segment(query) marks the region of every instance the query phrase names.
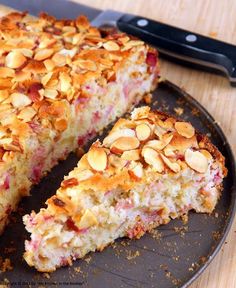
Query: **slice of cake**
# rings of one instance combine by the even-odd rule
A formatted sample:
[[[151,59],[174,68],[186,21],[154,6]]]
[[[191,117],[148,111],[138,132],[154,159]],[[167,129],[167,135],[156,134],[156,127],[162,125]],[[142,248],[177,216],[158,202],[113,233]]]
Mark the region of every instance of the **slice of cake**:
[[[83,145],[118,116],[122,115],[143,97],[145,93],[149,93],[156,85],[158,72],[157,52],[141,41],[130,37],[123,33],[115,33],[103,36],[97,28],[91,27],[86,17],[81,16],[74,20],[57,20],[53,17],[44,14],[38,19],[29,18],[25,14],[14,12],[0,19],[0,31],[1,35],[0,46],[0,234],[7,221],[9,213],[14,210],[21,196],[28,195],[32,184],[37,183],[60,159],[64,159],[70,152]]]
[[[26,228],[31,234],[31,240],[25,243],[26,250],[24,257],[28,264],[35,267],[39,271],[53,271],[58,267],[69,264],[74,260],[82,257],[90,251],[101,250],[119,237],[139,238],[147,231],[161,224],[166,224],[172,219],[185,215],[192,209],[198,212],[212,213],[220,195],[223,177],[226,175],[227,171],[224,165],[224,158],[218,150],[210,142],[208,138],[197,133],[190,123],[180,121],[160,112],[151,112],[148,107],[134,109],[130,120],[120,119],[113,128],[102,144],[98,141],[93,144],[88,153],[83,156],[79,162],[77,167],[66,176],[56,194],[47,201],[47,209],[41,209],[38,215],[34,212],[23,217]]]

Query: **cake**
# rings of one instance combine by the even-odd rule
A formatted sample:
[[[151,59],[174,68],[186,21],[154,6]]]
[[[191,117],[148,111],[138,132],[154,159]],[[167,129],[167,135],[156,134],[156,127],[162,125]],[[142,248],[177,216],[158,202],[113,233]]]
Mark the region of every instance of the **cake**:
[[[0,173],[0,233],[2,232],[11,212],[16,209],[18,203],[22,196],[28,195],[33,184],[38,183],[43,176],[62,159],[66,158],[69,153],[82,146],[111,122],[131,108],[135,104],[139,102],[144,95],[154,89],[157,83],[158,69],[157,52],[142,41],[114,30],[110,33],[102,34],[97,28],[91,27],[85,16],[80,16],[74,20],[58,20],[44,13],[38,18],[34,19],[29,17],[24,13],[13,12],[1,18],[0,23],[1,42],[0,49]]]
[[[37,213],[33,212],[23,218],[27,231],[31,233],[30,240],[26,241],[24,258],[29,265],[42,272],[50,272],[61,266],[72,264],[72,260],[84,257],[88,252],[97,250],[101,251],[109,244],[119,237],[139,238],[146,232],[177,217],[187,217],[189,211],[194,210],[200,213],[212,213],[220,196],[223,179],[227,173],[222,155],[207,137],[198,133],[190,123],[179,120],[162,112],[150,111],[149,106],[134,109],[129,119],[119,119],[102,143],[98,141],[94,142],[88,152],[79,161],[77,167],[66,176],[56,194],[47,200],[47,208],[43,208]]]

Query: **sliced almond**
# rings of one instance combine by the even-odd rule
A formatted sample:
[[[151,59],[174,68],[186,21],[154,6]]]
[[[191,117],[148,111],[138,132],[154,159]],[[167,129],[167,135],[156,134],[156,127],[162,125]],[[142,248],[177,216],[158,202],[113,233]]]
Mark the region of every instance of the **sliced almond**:
[[[80,229],[84,229],[94,226],[98,224],[98,221],[94,214],[90,211],[92,210],[86,209],[84,214],[83,215],[80,219],[79,223],[75,223],[78,227]]]
[[[28,122],[32,120],[32,119],[36,114],[37,113],[33,108],[29,106],[30,107],[27,107],[23,108],[17,116],[18,118],[23,120],[24,122]]]
[[[54,73],[50,72],[48,73],[42,77],[41,82],[45,87],[46,85],[50,80],[53,74]]]
[[[185,152],[185,160],[189,167],[200,173],[204,173],[206,172],[208,167],[208,163],[207,159],[202,153],[198,151],[194,151],[191,149],[187,149]]]
[[[54,61],[50,59],[48,59],[43,62],[45,66],[48,71],[52,71],[54,69],[55,65]]]
[[[167,146],[167,147],[164,148],[164,152],[165,156],[170,157],[174,157],[175,155],[174,150]]]
[[[89,151],[87,154],[87,158],[88,162],[92,169],[93,169],[97,171],[103,171],[106,169],[108,160],[107,155],[104,149],[99,147],[93,146]]]
[[[32,102],[30,98],[24,94],[20,93],[15,93],[11,94],[11,97],[12,103],[15,108],[19,108],[24,107],[28,105]]]
[[[44,49],[37,51],[35,54],[34,59],[38,61],[41,61],[46,59],[50,57],[51,57],[54,52],[54,50],[52,49]]]
[[[141,179],[143,175],[143,167],[141,163],[139,163],[131,170],[129,170],[129,172],[130,176],[136,180]]]
[[[166,157],[162,154],[160,154],[161,157],[164,162],[172,171],[176,173],[180,172],[180,165],[178,163],[174,162],[172,162]]]
[[[149,125],[143,123],[143,124],[138,125],[136,128],[136,133],[137,137],[140,141],[144,141],[148,139],[151,135],[151,127],[150,129]]]
[[[15,70],[11,68],[5,67],[0,67],[0,78],[5,78],[9,77],[13,78],[15,75]]]
[[[42,94],[46,97],[52,99],[56,99],[56,98],[58,94],[57,90],[51,89],[45,89],[43,90],[42,88],[43,93]],[[42,90],[39,90],[39,94],[40,92]]]
[[[110,133],[103,141],[103,145],[107,146],[108,147],[115,141],[119,138],[122,137],[134,137],[135,135],[135,131],[131,129],[126,128],[124,129],[117,130],[115,131]]]
[[[123,152],[122,156],[120,157],[125,160],[132,161],[130,160],[136,161],[140,159],[140,153],[139,149],[134,149],[136,150],[131,150]]]
[[[18,68],[24,64],[26,60],[26,58],[23,54],[18,51],[12,51],[10,52],[9,52],[5,59],[5,63],[7,67],[15,69],[16,68]]]
[[[64,67],[62,66],[66,65],[66,57],[64,55],[57,53],[55,54],[54,54],[51,60],[55,63],[55,65],[59,67]]]
[[[153,167],[153,169],[160,173],[163,172],[164,168],[164,166],[163,162],[160,157],[159,153],[155,150],[149,147],[144,147],[142,150],[142,155],[144,158],[145,162]]]
[[[157,125],[156,125],[154,129],[154,134],[160,139],[162,138],[162,134],[163,135],[167,132],[166,129],[163,128]]]
[[[13,51],[17,51],[21,53],[26,57],[28,58],[32,58],[33,54],[33,50],[25,48],[18,48],[20,49],[16,49]]]
[[[139,140],[135,137],[119,137],[111,146],[111,151],[116,154],[120,154],[124,152],[124,151],[133,150],[138,148],[140,144]]]
[[[148,141],[145,145],[146,147],[150,147],[156,150],[162,150],[169,144],[173,137],[173,135],[167,135],[167,136],[162,138],[162,140],[154,140]]]
[[[54,125],[55,129],[58,131],[62,132],[67,129],[68,123],[67,125],[67,120],[65,119],[56,119]]]
[[[71,79],[69,75],[63,72],[59,74],[61,75],[59,77],[60,81],[60,88],[62,92],[67,92],[71,87]]]
[[[109,51],[116,51],[120,50],[120,48],[118,44],[116,42],[112,41],[107,41],[109,42],[105,42],[103,45],[104,48]]]
[[[94,174],[91,170],[85,169],[87,170],[80,171],[76,176],[79,181],[83,181],[88,179],[94,175]]]
[[[208,150],[202,149],[200,149],[200,151],[208,160],[212,160],[213,158],[211,154]]]
[[[143,119],[148,117],[150,111],[150,107],[146,106],[142,107],[140,107],[133,110],[131,114],[131,118],[132,120]]]
[[[175,128],[180,135],[185,137],[187,138],[191,138],[193,137],[195,133],[195,129],[194,128],[190,123],[186,122],[176,122],[175,124]]]

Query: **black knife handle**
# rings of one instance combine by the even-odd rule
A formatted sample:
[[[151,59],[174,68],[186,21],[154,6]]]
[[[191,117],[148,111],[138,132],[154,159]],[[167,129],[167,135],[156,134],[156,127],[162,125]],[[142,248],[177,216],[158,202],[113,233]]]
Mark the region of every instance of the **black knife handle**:
[[[236,57],[236,46],[220,41],[213,39],[175,27],[142,17],[128,14],[124,14],[117,22],[118,28],[122,31],[138,37],[151,44],[157,47],[161,54],[167,55],[178,62],[182,60],[186,64],[195,64],[208,70],[217,70],[220,72],[224,72],[230,79],[234,85],[236,75],[235,71]]]

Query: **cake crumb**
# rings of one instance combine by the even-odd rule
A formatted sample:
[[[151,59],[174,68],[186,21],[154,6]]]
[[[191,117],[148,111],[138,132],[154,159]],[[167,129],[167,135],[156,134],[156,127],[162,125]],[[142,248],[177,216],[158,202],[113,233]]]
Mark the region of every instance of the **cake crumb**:
[[[84,259],[84,261],[88,264],[89,264],[92,258],[93,257],[89,256]]]
[[[175,113],[179,116],[180,116],[184,113],[184,109],[180,107],[175,107],[177,108],[174,108]]]
[[[43,273],[43,277],[47,279],[50,279],[50,274],[48,273]]]
[[[152,100],[152,95],[153,94],[149,93],[143,96],[145,97],[143,98],[146,104],[151,104]]]
[[[0,256],[0,271],[3,272],[9,271],[13,270],[13,267],[9,258],[2,259]]]
[[[137,249],[135,252],[131,251],[127,251],[128,253],[126,254],[128,254],[126,258],[128,259],[126,260],[131,260],[136,258],[136,257],[140,256],[140,253]]]
[[[81,268],[79,267],[74,267],[74,271],[77,273],[81,273]]]

